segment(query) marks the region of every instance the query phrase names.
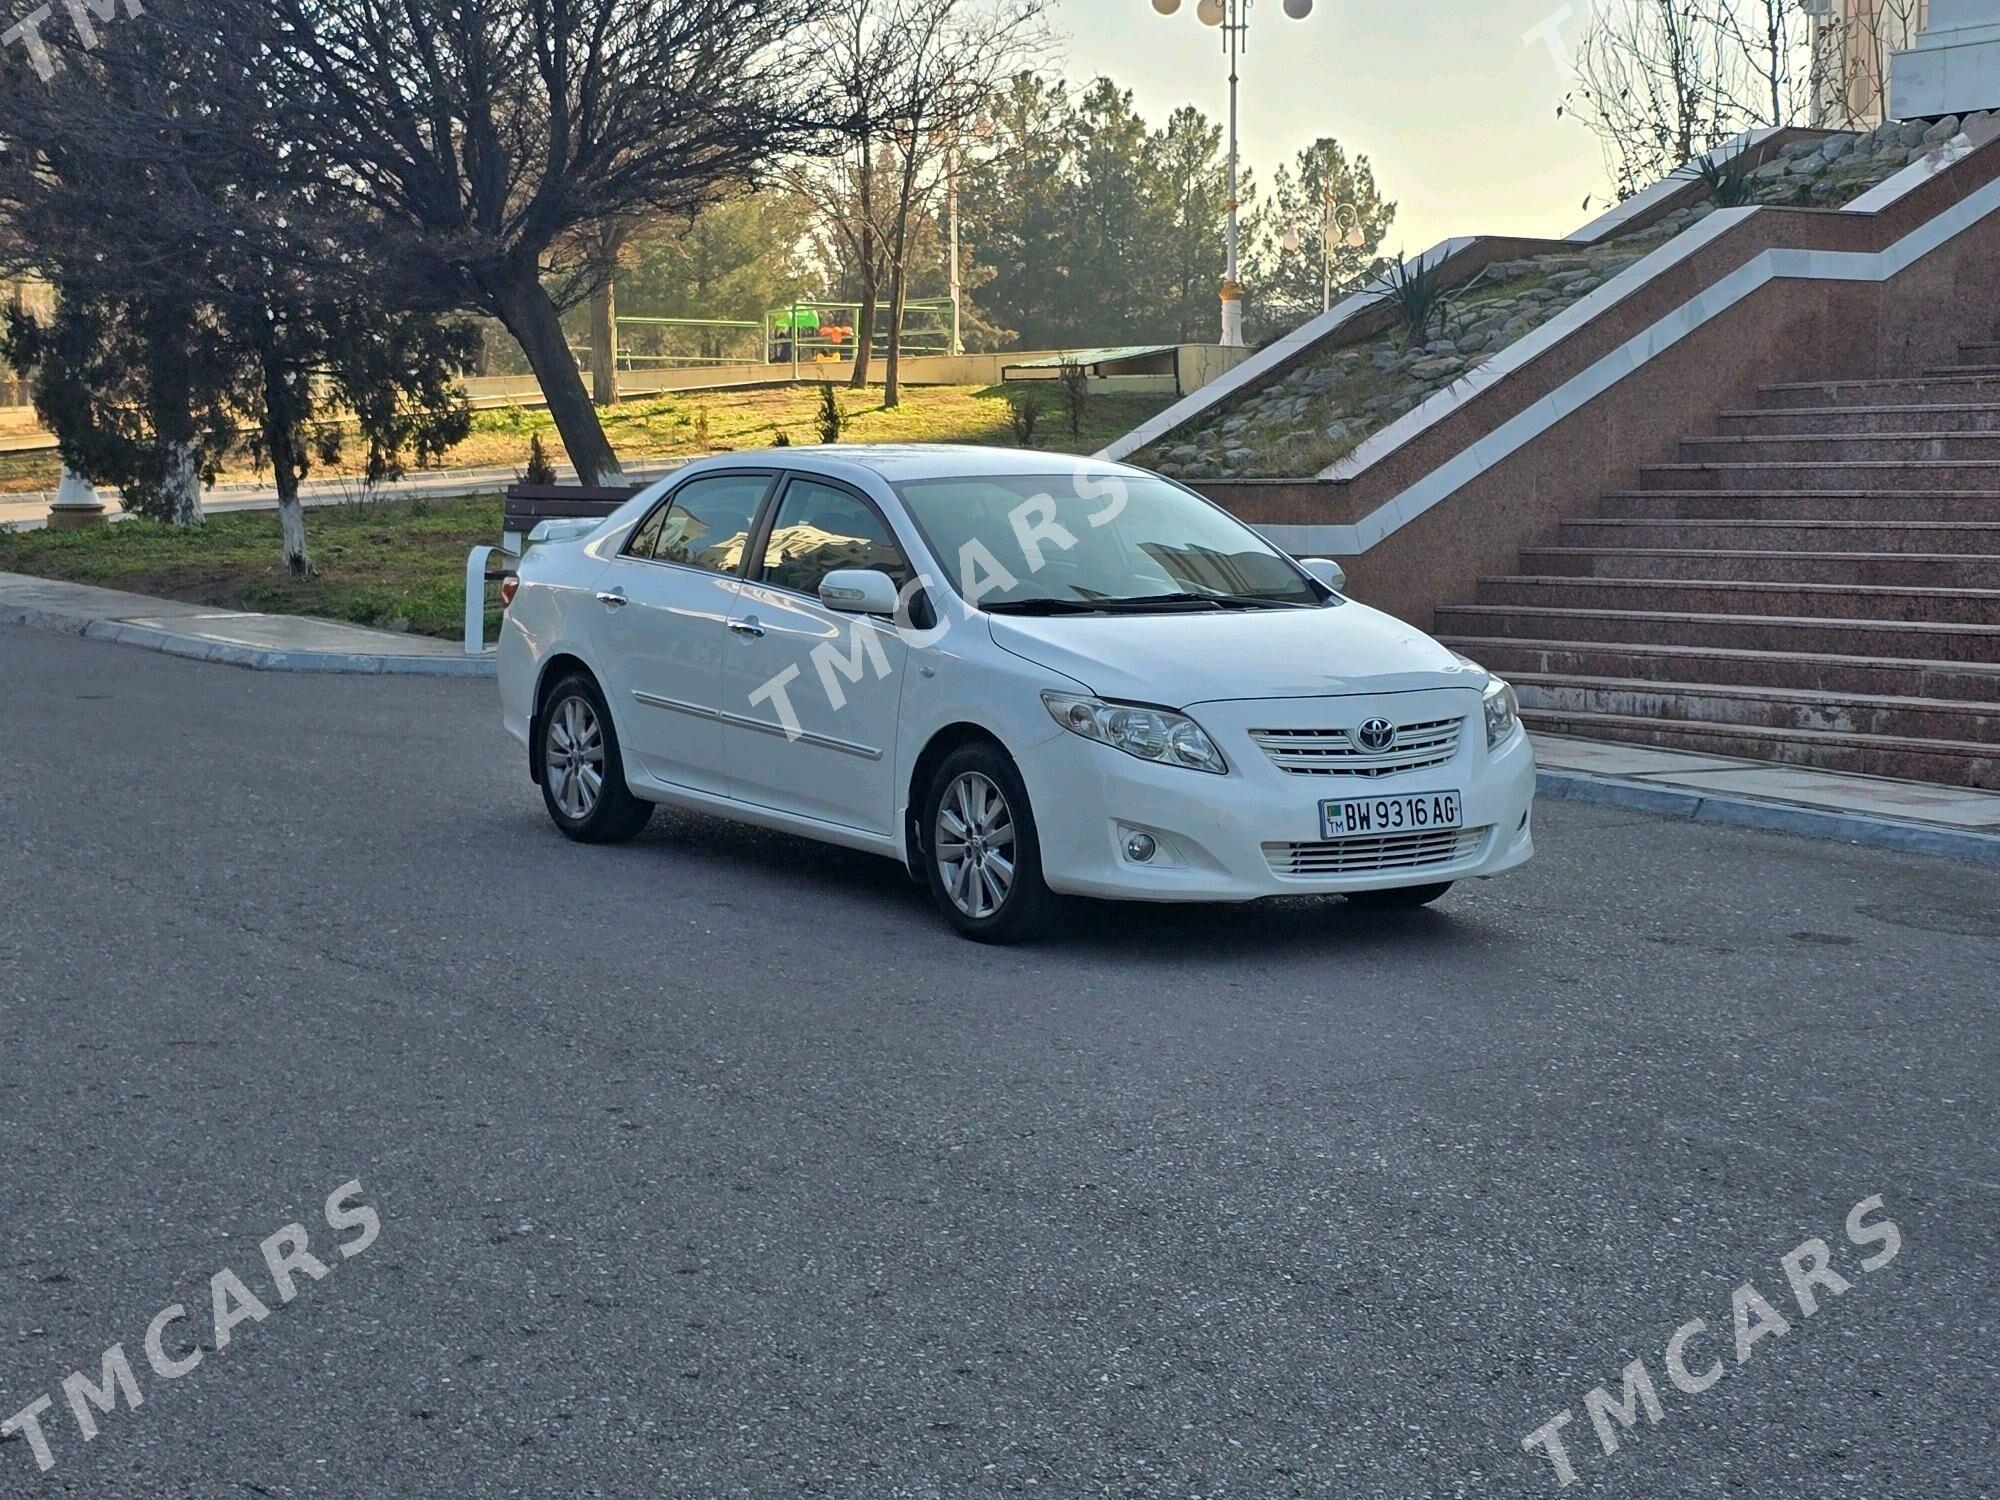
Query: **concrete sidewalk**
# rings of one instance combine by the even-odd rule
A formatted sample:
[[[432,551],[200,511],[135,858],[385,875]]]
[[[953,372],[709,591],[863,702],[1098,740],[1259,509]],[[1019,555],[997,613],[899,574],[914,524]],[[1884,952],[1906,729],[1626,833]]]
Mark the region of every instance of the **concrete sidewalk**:
[[[1769,829],[1945,856],[2000,867],[2000,793],[1633,745],[1536,734],[1540,796],[1595,802],[1696,821]]]
[[[493,676],[493,654],[469,655],[460,642],[419,635],[389,632],[305,616],[245,613],[0,571],[0,624],[16,624],[134,645],[174,655],[263,670],[451,676]]]

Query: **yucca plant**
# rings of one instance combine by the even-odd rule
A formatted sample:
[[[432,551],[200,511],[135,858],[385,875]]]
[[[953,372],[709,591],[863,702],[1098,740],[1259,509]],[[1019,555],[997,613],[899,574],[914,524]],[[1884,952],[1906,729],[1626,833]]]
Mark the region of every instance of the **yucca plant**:
[[[1461,286],[1448,290],[1442,279],[1443,257],[1428,263],[1421,257],[1412,266],[1399,251],[1392,262],[1386,265],[1382,274],[1386,285],[1373,294],[1377,301],[1392,303],[1400,313],[1403,325],[1402,336],[1405,346],[1427,342],[1434,327],[1442,331],[1459,299],[1485,275],[1483,270]]]
[[[1748,205],[1753,201],[1754,189],[1751,164],[1747,152],[1740,151],[1725,162],[1714,161],[1712,153],[1692,160],[1682,170],[1682,175],[1701,182],[1715,206],[1724,208]]]

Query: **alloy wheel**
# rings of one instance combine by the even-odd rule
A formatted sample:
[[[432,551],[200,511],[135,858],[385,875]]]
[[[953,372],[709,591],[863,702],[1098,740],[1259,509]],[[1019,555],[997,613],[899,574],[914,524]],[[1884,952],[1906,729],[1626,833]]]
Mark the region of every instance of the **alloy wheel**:
[[[1011,812],[998,786],[984,774],[969,771],[958,776],[946,789],[937,817],[935,857],[945,892],[959,912],[977,921],[993,916],[1005,903],[1015,877],[1015,831]]]
[[[597,806],[604,784],[605,746],[602,728],[592,705],[580,695],[563,698],[551,713],[545,744],[544,773],[555,802],[565,816],[578,821],[586,820]]]

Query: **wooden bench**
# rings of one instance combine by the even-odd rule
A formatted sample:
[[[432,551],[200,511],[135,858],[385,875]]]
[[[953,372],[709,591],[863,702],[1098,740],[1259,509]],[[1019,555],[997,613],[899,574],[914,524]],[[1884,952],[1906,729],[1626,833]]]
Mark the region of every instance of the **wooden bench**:
[[[529,532],[541,521],[553,519],[600,518],[609,514],[638,491],[640,486],[589,487],[573,485],[542,486],[515,484],[505,490],[502,549],[518,556]]]

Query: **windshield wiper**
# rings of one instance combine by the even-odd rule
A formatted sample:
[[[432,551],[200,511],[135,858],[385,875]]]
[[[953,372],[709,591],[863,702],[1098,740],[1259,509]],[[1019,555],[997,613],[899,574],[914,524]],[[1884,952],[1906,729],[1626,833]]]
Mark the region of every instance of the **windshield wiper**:
[[[1092,613],[1101,612],[1104,606],[1098,602],[1047,597],[1018,600],[981,601],[979,607],[987,613],[1033,615],[1050,615]]]
[[[1307,607],[1294,601],[1268,597],[1197,591],[1176,591],[1154,595],[1107,599],[1099,602],[1106,608],[1145,608],[1162,605],[1205,603],[1220,608],[1295,608]]]
[[[980,607],[990,613],[1030,615],[1059,615],[1101,613],[1137,613],[1183,606],[1208,606],[1218,609],[1243,608],[1305,608],[1310,606],[1294,601],[1265,597],[1194,591],[1176,591],[1156,595],[1096,598],[1087,600],[1050,597],[983,602]]]

